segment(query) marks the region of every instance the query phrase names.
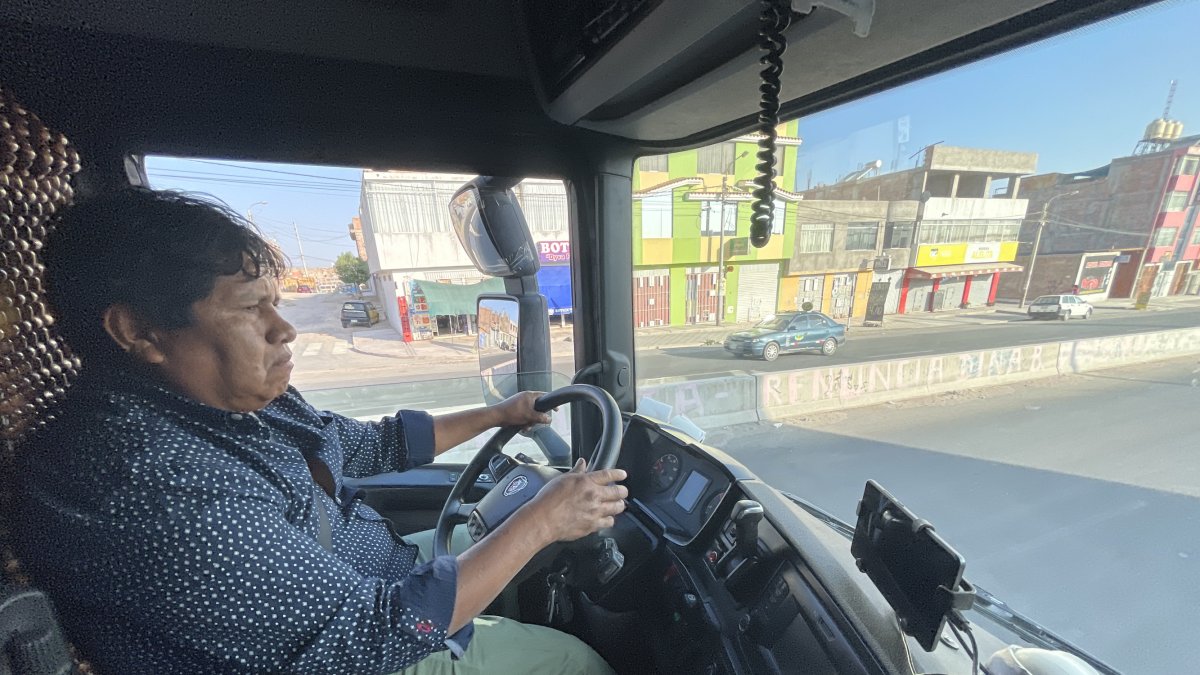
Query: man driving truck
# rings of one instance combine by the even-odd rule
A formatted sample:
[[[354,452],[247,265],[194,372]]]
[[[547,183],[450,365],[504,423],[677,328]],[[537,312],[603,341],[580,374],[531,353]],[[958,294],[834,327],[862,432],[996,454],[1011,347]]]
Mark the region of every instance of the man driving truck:
[[[22,447],[17,486],[21,492],[15,534],[26,568],[62,610],[69,636],[102,673],[231,672],[381,673],[610,673],[608,665],[582,641],[551,629],[480,614],[538,551],[555,542],[573,540],[612,525],[627,496],[622,469],[588,472],[582,460],[477,544],[455,536],[457,556],[432,557],[430,533],[398,538],[383,517],[357,499],[343,479],[409,469],[493,427],[545,424],[549,416],[534,409],[535,393],[522,393],[490,407],[439,416],[409,410],[370,424],[313,409],[289,383],[294,328],[280,315],[277,280],[285,265],[280,253],[229,210],[185,195],[133,188],[87,200],[65,211],[45,249],[47,289],[62,334],[83,363],[83,373],[47,426]]]

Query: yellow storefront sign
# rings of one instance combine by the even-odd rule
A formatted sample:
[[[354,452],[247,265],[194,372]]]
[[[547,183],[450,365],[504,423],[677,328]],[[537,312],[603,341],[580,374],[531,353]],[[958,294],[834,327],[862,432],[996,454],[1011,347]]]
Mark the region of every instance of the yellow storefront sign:
[[[1017,242],[979,242],[977,243],[960,243],[925,245],[919,246],[915,266],[921,267],[926,266],[954,265],[978,263],[1009,262],[1015,260],[1017,249]]]

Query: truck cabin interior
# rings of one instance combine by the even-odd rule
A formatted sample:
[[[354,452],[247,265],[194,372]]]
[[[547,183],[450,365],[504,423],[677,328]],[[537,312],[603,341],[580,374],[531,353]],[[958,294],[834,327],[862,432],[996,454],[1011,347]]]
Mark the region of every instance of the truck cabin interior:
[[[55,332],[52,310],[43,303],[39,250],[55,212],[79,197],[147,180],[141,158],[150,153],[176,156],[560,178],[569,186],[576,311],[590,320],[575,323],[576,363],[600,363],[589,381],[609,391],[625,412],[634,409],[633,334],[629,303],[631,169],[635,157],[695,147],[739,134],[769,131],[773,120],[759,121],[764,11],[787,14],[777,117],[791,119],[1148,4],[1114,0],[1006,0],[976,4],[943,0],[811,0],[748,2],[681,0],[557,0],[365,2],[296,1],[284,8],[277,3],[12,0],[0,4],[0,226],[4,264],[0,269],[0,387],[6,463],[23,434],[44,422],[82,367]],[[5,546],[5,577],[22,588],[30,583]]]

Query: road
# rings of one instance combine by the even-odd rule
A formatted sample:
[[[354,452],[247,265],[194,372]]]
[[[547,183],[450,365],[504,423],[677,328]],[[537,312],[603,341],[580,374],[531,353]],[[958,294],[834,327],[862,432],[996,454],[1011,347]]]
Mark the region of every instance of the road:
[[[832,357],[809,354],[784,355],[774,362],[731,357],[719,347],[685,347],[639,350],[636,355],[638,379],[680,376],[724,375],[733,372],[749,373],[772,372],[808,367],[953,352],[1195,326],[1200,325],[1200,308],[1190,307],[1166,311],[1137,312],[1132,310],[1100,307],[1094,319],[1066,322],[1030,321],[1021,316],[1002,312],[980,315],[994,322],[986,325],[951,325],[879,335],[868,328],[854,328],[847,344]],[[296,326],[299,335],[293,346],[296,365],[292,382],[303,390],[398,383],[448,378],[477,377],[480,370],[469,345],[445,352],[456,359],[429,363],[419,359],[400,359],[353,352],[350,337],[356,329],[341,329],[337,314],[343,296],[285,294],[281,313]],[[576,370],[570,342],[556,342],[553,360],[554,371],[568,376]]]
[[[1033,321],[1012,314],[995,313],[995,324],[961,326],[872,337],[870,328],[855,328],[850,332],[847,343],[832,357],[806,353],[780,356],[775,362],[732,357],[719,346],[685,347],[637,352],[638,378],[727,374],[731,371],[758,373],[895,358],[921,356],[1046,342],[1200,326],[1200,308],[1170,311],[1143,312],[1121,309],[1099,309],[1094,319],[1067,321]]]
[[[927,520],[967,559],[967,576],[1018,609],[1127,673],[1195,673],[1200,650],[1195,638],[1200,619],[1200,483],[1197,360],[1192,358],[986,389],[799,419],[778,428],[766,423],[713,430],[708,440],[732,454],[776,487],[802,496],[851,523],[865,480],[875,479]]]

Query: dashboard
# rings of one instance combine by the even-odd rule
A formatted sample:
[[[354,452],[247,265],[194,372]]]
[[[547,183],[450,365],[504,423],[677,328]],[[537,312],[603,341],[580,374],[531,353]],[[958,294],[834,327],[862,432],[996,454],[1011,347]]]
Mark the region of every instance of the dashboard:
[[[735,461],[636,414],[628,418],[618,467],[627,470],[630,495],[629,522],[621,547],[627,553],[625,574],[591,595],[610,609],[637,614],[639,631],[651,630],[650,640],[640,640],[652,653],[637,656],[653,662],[653,672],[713,675],[751,673],[865,673],[859,650],[843,637],[844,620],[829,610],[829,600],[795,549],[765,517],[756,527],[755,541],[738,546],[738,515],[750,504],[761,508],[740,482],[756,480]],[[617,669],[621,672],[647,672],[645,660]],[[610,626],[615,613],[605,619]]]
[[[692,542],[722,503],[733,481],[723,466],[672,434],[652,427],[635,418],[627,427],[624,446],[637,451],[623,452],[617,467],[626,469],[631,501],[661,526],[664,537],[673,543],[685,545]]]

